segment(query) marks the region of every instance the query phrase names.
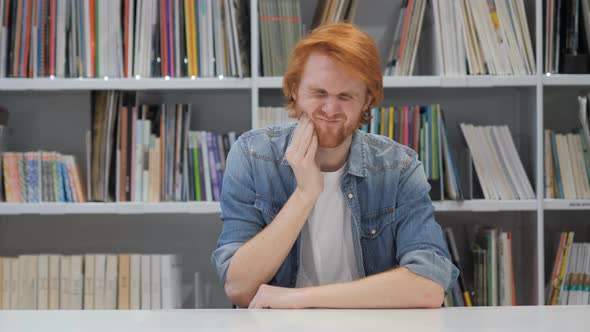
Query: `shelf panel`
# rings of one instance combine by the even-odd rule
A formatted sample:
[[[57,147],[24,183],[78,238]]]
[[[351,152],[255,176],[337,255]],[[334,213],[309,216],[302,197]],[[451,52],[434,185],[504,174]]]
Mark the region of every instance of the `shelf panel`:
[[[92,202],[90,203],[0,203],[0,215],[22,215],[26,214],[49,215],[78,214],[217,214],[221,212],[219,202],[177,202],[143,203],[124,202],[118,203],[106,203]],[[435,201],[433,204],[437,212],[467,211],[482,212],[505,211],[536,211],[536,200],[513,200],[509,201],[475,200],[469,201]]]
[[[50,215],[79,214],[217,214],[221,211],[219,202],[172,202],[150,203],[118,202],[120,203],[104,203],[92,202],[90,203],[0,203],[0,215],[16,215],[27,214]]]
[[[543,84],[546,86],[590,86],[590,75],[578,74],[552,74],[550,75],[543,75]]]
[[[583,199],[578,200],[558,199],[544,199],[544,209],[547,210],[590,210],[590,200],[581,200]]]
[[[72,78],[60,78],[56,79],[46,78],[38,78],[34,79],[26,78],[6,78],[0,80],[0,91],[43,91],[64,90],[68,91],[85,90],[180,90],[203,89],[247,89],[251,88],[251,78],[225,78],[221,79],[215,78],[169,78],[171,79],[159,78],[125,79],[118,78],[114,79]]]
[[[445,201],[437,201],[433,202],[436,212],[445,212],[462,211],[467,212],[471,211],[476,212],[487,212],[510,211],[537,211],[537,200],[485,200],[480,200],[452,201],[451,200]]]
[[[535,76],[462,76],[452,77],[430,76],[385,76],[383,79],[384,88],[432,88],[447,87],[451,88],[490,87],[504,87],[527,86],[531,87],[536,85],[536,81]],[[261,77],[257,80],[259,88],[273,88],[278,89],[282,88],[282,77]]]

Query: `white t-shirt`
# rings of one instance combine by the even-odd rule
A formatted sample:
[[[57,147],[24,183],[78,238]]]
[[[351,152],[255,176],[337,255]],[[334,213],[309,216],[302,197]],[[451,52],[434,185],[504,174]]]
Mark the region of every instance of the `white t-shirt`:
[[[360,277],[356,264],[352,238],[352,214],[340,188],[340,180],[346,165],[335,172],[322,172],[324,183],[324,190],[320,195],[301,233],[300,258],[300,264],[295,287],[305,287],[322,285],[340,282],[351,281]]]

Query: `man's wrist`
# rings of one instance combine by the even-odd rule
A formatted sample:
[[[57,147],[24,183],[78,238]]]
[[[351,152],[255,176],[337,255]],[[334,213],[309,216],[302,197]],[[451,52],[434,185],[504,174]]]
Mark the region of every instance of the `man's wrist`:
[[[317,198],[305,193],[300,189],[296,188],[293,194],[297,199],[298,202],[304,206],[304,208],[310,208],[314,205]]]

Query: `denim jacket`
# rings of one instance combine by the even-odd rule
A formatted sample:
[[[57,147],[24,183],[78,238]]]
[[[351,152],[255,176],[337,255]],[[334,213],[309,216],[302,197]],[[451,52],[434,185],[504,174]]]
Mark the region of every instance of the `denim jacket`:
[[[390,139],[356,130],[353,134],[347,166],[341,180],[341,190],[352,212],[352,225],[353,243],[357,266],[361,276],[368,276],[402,266],[417,274],[437,282],[447,290],[458,277],[459,271],[451,261],[441,228],[434,219],[434,209],[429,196],[430,186],[426,179],[424,171],[415,151]],[[284,155],[296,125],[273,126],[247,132],[241,136],[232,147],[227,158],[221,197],[221,216],[223,228],[211,259],[224,286],[228,268],[235,252],[271,222],[282,208],[296,187],[296,178]],[[301,235],[269,284],[284,287],[295,287],[299,263],[299,249],[301,240]]]

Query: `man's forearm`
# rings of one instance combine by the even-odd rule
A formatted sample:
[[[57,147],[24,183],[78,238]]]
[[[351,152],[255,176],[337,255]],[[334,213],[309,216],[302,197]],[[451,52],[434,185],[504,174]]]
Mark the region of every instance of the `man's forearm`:
[[[333,284],[302,289],[296,301],[301,303],[301,307],[314,308],[435,308],[441,306],[444,296],[444,289],[438,283],[418,275],[403,267],[350,282]]]
[[[259,233],[243,245],[234,255],[228,269],[225,286],[225,291],[233,303],[246,308],[249,302],[256,293],[259,286],[269,282],[276,273],[290,251],[309,215],[313,207],[314,201],[303,196],[296,190],[272,222]]]

